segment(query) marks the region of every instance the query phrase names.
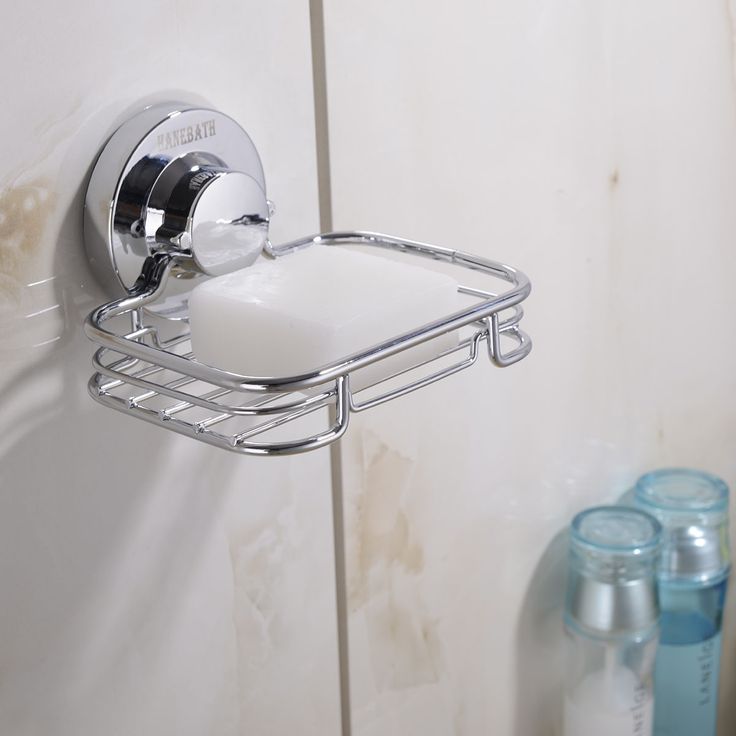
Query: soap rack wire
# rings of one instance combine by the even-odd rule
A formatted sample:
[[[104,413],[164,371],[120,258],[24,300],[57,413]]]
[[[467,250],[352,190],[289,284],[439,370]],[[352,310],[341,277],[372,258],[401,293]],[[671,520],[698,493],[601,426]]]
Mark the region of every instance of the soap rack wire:
[[[89,338],[99,345],[92,361],[96,371],[88,383],[91,397],[106,406],[230,451],[258,455],[288,455],[318,448],[337,440],[347,429],[350,413],[367,410],[464,370],[476,362],[485,341],[491,362],[503,368],[523,359],[531,349],[531,341],[518,325],[524,313],[520,304],[531,292],[528,277],[514,268],[469,253],[377,233],[356,231],[320,234],[266,249],[274,258],[314,244],[333,247],[352,244],[369,245],[441,261],[483,273],[507,283],[513,287],[500,293],[459,286],[460,293],[479,299],[469,307],[304,374],[279,377],[251,377],[228,372],[196,361],[191,351],[187,322],[159,319],[143,308],[160,298],[178,256],[162,253],[147,258],[140,277],[130,295],[99,307],[88,316],[84,327]],[[447,333],[467,327],[473,330],[453,347],[358,391],[350,391],[351,374],[360,369]],[[328,426],[301,436],[280,439],[284,426],[326,407],[331,408]],[[395,385],[398,378],[424,368],[424,374]],[[459,360],[437,367],[454,353],[464,353]],[[515,346],[504,352],[501,338],[510,338]],[[268,433],[273,438],[268,441],[255,441]]]

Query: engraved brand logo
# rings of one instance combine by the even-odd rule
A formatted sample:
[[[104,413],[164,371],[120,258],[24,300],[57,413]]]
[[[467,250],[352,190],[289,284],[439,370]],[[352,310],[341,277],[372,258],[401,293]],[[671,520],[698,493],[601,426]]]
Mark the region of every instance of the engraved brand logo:
[[[167,150],[199,140],[211,137],[216,135],[215,119],[211,119],[196,124],[183,127],[164,133],[159,134],[157,138],[158,150]]]
[[[189,183],[189,190],[196,190],[202,187],[204,184],[206,182],[217,175],[215,173],[207,171],[201,171],[192,177]]]

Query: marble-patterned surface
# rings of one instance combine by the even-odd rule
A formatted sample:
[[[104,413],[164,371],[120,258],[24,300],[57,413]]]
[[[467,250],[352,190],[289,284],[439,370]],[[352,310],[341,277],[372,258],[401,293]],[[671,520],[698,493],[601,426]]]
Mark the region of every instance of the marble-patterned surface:
[[[353,708],[356,735],[543,736],[559,732],[561,616],[565,553],[561,534],[576,510],[616,499],[645,470],[669,464],[708,468],[736,486],[736,349],[733,339],[736,209],[736,119],[732,3],[541,2],[462,1],[451,3],[325,1],[334,227],[373,229],[473,251],[519,266],[535,284],[524,321],[536,344],[528,360],[505,371],[482,367],[357,418],[343,444],[343,479],[347,501]],[[723,656],[720,729],[723,736],[736,729],[736,658]],[[736,645],[736,595],[730,597],[724,646],[732,654]]]
[[[272,461],[229,455],[100,408],[85,395],[93,346],[82,336],[81,319],[102,297],[87,268],[81,241],[83,188],[101,143],[127,114],[147,102],[169,98],[203,99],[242,122],[258,146],[278,213],[272,230],[275,241],[317,230],[318,221],[308,2],[161,2],[89,3],[76,0],[62,5],[17,2],[4,7],[0,27],[0,81],[6,103],[0,118],[0,585],[0,732],[9,736],[131,736],[321,735],[339,731],[328,452]]]

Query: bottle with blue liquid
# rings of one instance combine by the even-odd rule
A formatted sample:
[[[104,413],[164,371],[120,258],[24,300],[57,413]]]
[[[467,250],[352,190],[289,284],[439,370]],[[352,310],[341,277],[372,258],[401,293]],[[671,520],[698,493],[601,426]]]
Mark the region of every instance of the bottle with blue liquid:
[[[728,487],[721,479],[700,471],[685,469],[663,469],[644,475],[638,481],[634,491],[635,504],[659,520],[663,528],[663,542],[658,573],[661,615],[660,624],[660,639],[655,668],[654,736],[715,736],[721,644],[721,625],[730,566],[728,535]]]

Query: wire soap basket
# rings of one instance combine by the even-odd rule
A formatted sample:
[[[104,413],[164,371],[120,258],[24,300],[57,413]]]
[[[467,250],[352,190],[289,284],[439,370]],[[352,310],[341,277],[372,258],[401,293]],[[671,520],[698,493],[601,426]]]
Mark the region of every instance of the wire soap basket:
[[[89,390],[94,399],[108,407],[227,450],[254,455],[294,454],[318,448],[337,440],[346,431],[351,413],[367,410],[471,367],[485,351],[493,364],[504,368],[526,357],[532,342],[519,326],[523,313],[521,303],[532,289],[526,276],[512,267],[456,250],[371,232],[338,232],[312,236],[275,247],[267,240],[271,206],[266,197],[260,160],[249,138],[235,122],[218,112],[173,103],[153,106],[121,126],[103,150],[90,180],[85,211],[85,238],[93,267],[102,281],[121,296],[95,309],[86,320],[85,333],[98,345]],[[299,375],[256,377],[236,374],[199,362],[191,350],[185,291],[200,279],[248,266],[262,252],[274,258],[314,245],[334,247],[372,246],[479,272],[490,282],[490,289],[458,287],[469,303],[466,308]],[[358,390],[351,388],[351,376],[366,367],[457,330],[459,339],[450,347]],[[218,213],[213,227],[212,209]]]

